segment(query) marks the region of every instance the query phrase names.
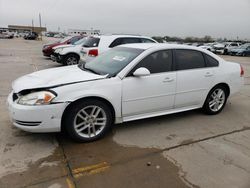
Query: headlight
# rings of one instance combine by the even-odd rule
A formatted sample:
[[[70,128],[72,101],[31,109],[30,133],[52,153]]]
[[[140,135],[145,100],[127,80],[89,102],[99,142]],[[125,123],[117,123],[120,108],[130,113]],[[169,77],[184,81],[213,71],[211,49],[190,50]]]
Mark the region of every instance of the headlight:
[[[55,53],[59,53],[64,49],[62,48],[57,48],[55,51]]]
[[[48,91],[43,91],[39,92],[36,92],[25,95],[20,97],[19,101],[18,99],[18,104],[27,105],[43,105],[50,104],[50,103],[56,96],[56,95]]]

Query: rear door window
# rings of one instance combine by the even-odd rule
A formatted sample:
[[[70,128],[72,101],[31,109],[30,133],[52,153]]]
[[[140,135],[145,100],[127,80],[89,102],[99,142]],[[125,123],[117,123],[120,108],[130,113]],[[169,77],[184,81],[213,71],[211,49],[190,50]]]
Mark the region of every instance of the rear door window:
[[[180,49],[176,49],[178,50],[175,50],[175,57],[176,69],[179,70],[184,70],[193,69],[202,68],[206,67],[205,61],[203,56],[201,52],[193,50]]]

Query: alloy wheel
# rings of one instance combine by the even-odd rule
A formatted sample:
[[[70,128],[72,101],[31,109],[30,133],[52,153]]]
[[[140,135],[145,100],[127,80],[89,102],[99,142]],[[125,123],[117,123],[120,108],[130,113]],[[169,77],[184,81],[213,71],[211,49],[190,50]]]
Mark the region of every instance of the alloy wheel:
[[[68,66],[69,65],[74,65],[78,64],[78,61],[76,57],[69,57],[66,62]]]
[[[219,89],[214,90],[214,91],[211,95],[209,99],[209,107],[211,111],[216,112],[220,110],[223,106],[226,100],[226,95],[223,89],[217,88]]]
[[[101,133],[105,127],[107,123],[107,117],[105,112],[102,108],[98,106],[93,105],[91,106],[87,106],[80,110],[76,115],[74,119],[74,128],[76,133],[80,136],[86,138],[91,138],[95,137]]]

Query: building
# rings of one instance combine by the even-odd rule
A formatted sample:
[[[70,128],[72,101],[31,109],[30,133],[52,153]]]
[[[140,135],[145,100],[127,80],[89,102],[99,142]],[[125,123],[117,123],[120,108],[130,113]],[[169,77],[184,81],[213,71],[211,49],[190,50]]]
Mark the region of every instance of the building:
[[[83,34],[88,35],[99,35],[100,34],[100,30],[92,30],[94,29],[88,30],[74,29],[68,29],[68,34],[71,35],[76,35],[80,34],[85,35]]]
[[[13,25],[8,25],[8,30],[11,32],[28,32],[32,31],[37,33],[46,32],[47,30],[47,28],[45,27],[35,27],[29,26]]]

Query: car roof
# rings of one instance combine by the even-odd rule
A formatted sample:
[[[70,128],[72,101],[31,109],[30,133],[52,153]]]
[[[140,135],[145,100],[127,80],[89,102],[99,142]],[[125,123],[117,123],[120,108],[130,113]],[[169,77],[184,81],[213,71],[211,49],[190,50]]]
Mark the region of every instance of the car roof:
[[[176,44],[157,43],[137,43],[135,44],[129,44],[121,45],[122,47],[135,48],[139,49],[146,50],[150,48],[158,48],[175,49],[188,49],[201,50],[201,48],[193,46],[188,45]]]
[[[104,38],[102,37],[107,38],[112,38],[113,39],[122,37],[131,38],[142,38],[153,39],[151,37],[138,35],[132,35],[126,34],[128,35],[124,34],[114,34],[110,35],[101,35],[97,36],[97,35],[92,36],[92,37],[99,38]]]

